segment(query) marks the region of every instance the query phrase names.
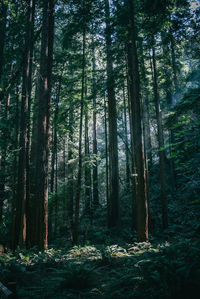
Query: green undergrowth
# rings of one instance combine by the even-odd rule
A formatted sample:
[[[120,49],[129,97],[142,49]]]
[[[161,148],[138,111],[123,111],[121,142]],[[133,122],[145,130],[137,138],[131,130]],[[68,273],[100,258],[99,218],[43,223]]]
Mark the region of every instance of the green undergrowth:
[[[154,299],[159,298],[197,298],[200,291],[200,241],[199,235],[191,238],[183,238],[181,237],[160,243],[156,241],[139,243],[136,242],[130,243],[107,245],[99,245],[101,244],[69,247],[70,245],[66,246],[61,249],[50,248],[44,252],[37,253],[34,249],[30,250],[18,251],[14,253],[8,252],[0,257],[0,280],[6,285],[11,282],[16,282],[17,288],[18,298],[111,298],[115,299],[120,298],[150,298]]]

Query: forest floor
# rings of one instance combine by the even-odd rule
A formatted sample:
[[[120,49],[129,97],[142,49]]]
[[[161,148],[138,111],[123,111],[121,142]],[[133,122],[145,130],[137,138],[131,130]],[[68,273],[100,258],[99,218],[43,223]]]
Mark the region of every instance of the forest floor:
[[[108,232],[98,231],[95,236],[91,236],[94,241],[88,240],[85,242],[87,245],[71,247],[70,241],[60,237],[55,245],[44,252],[37,253],[34,249],[30,250],[18,251],[14,253],[8,252],[0,256],[0,281],[8,286],[13,282],[16,286],[18,298],[73,298],[111,298],[115,299],[142,298],[150,298],[155,299],[160,298],[187,299],[199,298],[200,288],[200,232],[189,227],[184,227],[174,223],[167,231],[161,233],[151,237],[149,242],[138,243],[137,241],[127,242],[120,235],[117,240],[108,236]]]

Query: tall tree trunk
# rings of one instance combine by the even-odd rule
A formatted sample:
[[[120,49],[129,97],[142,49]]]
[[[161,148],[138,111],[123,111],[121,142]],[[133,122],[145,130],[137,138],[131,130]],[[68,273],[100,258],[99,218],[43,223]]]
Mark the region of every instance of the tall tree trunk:
[[[145,155],[146,164],[146,168],[148,171],[151,167],[152,163],[152,151],[151,140],[150,125],[149,106],[149,97],[148,84],[148,80],[146,72],[144,58],[143,47],[142,40],[139,44],[141,55],[141,66],[140,71],[141,69],[141,75],[143,86],[142,91],[143,89],[142,98],[143,122],[144,145]]]
[[[64,194],[66,194],[67,190],[66,191],[66,187],[68,172],[68,162],[66,152],[67,154],[68,148],[68,136],[64,136],[63,141],[63,157],[62,155],[63,161],[63,176]],[[63,198],[63,203],[62,217],[64,225],[66,226],[67,216],[66,218],[67,202],[65,195]]]
[[[30,174],[31,172],[30,181],[30,198],[27,209],[27,214],[28,212],[27,219],[27,247],[30,248],[34,246],[35,246],[36,242],[35,236],[36,216],[35,218],[37,206],[36,207],[35,202],[36,182],[36,164],[37,146],[37,142],[38,136],[37,138],[38,130],[38,107],[39,85],[39,73],[38,71],[36,78],[35,96],[33,104],[33,112],[32,121],[31,134],[30,155]]]
[[[166,182],[165,161],[165,153],[163,149],[164,145],[164,140],[162,122],[162,115],[160,107],[160,103],[158,90],[157,75],[157,69],[156,65],[155,50],[153,46],[152,50],[153,56],[152,55],[153,69],[153,81],[154,97],[156,113],[157,126],[158,134],[159,155],[160,173],[160,184],[161,192],[162,212],[162,219],[163,229],[166,229],[168,226],[168,217],[167,207],[166,186]]]
[[[171,55],[173,74],[173,78],[175,90],[176,93],[178,90],[178,85],[177,70],[176,62],[175,51],[175,45],[172,31],[170,34],[170,39],[171,51]]]
[[[9,135],[9,131],[6,126],[2,129],[1,139],[4,141],[1,147],[0,168],[0,224],[3,218],[3,207],[5,199],[6,178],[7,154],[7,148]],[[9,109],[8,111],[10,104],[10,94],[8,94],[5,104],[3,113],[5,124],[7,120],[8,122],[9,116]]]
[[[52,136],[52,150],[51,167],[51,177],[50,190],[53,194],[54,190],[55,172],[55,165],[57,149],[57,123],[59,108],[59,103],[61,86],[62,78],[62,74],[59,78],[59,80],[57,90],[55,105],[54,117],[53,121]]]
[[[2,74],[4,62],[4,47],[5,43],[6,29],[6,23],[7,13],[8,5],[2,1],[0,4],[0,38],[1,36],[0,41],[0,84],[1,82]]]
[[[140,104],[140,82],[138,64],[138,58],[136,44],[136,30],[134,20],[134,4],[133,0],[128,0],[127,6],[129,13],[129,32],[128,39],[129,37],[128,46],[128,70],[130,90],[130,106],[132,121],[132,138],[134,138],[134,148],[133,150],[135,158],[135,170],[134,174],[136,191],[136,201],[137,221],[137,225],[138,241],[144,241],[148,240],[148,202],[146,180],[145,174],[145,170],[144,151],[142,141],[141,111]]]
[[[129,69],[128,56],[129,48],[126,44],[125,48],[126,52],[125,54],[126,58],[126,71],[127,83],[128,103],[129,123],[130,127],[131,145],[131,177],[132,177],[131,181],[132,185],[131,192],[131,196],[132,200],[131,201],[132,217],[132,221],[131,226],[133,230],[136,230],[137,228],[137,223],[136,199],[137,198],[136,191],[136,181],[134,176],[135,170],[135,164],[134,145],[133,126],[133,118],[131,112],[131,87],[129,73]]]
[[[118,158],[118,152],[117,129],[117,115],[115,93],[114,85],[113,68],[112,46],[111,33],[110,14],[109,1],[105,0],[105,4],[106,28],[105,32],[106,44],[107,81],[108,105],[108,110],[109,132],[109,184],[108,219],[108,227],[119,227],[120,215],[119,190],[119,181]]]
[[[27,28],[25,44],[25,56],[23,70],[22,98],[21,105],[21,112],[20,135],[20,147],[19,156],[18,175],[17,196],[16,207],[15,240],[15,249],[18,244],[20,247],[24,247],[26,243],[26,211],[27,197],[29,200],[29,194],[27,194],[29,182],[28,172],[29,166],[29,138],[28,134],[29,128],[29,116],[30,107],[32,84],[32,67],[33,45],[34,24],[35,4],[35,0],[29,0],[28,4],[27,19]]]
[[[14,143],[13,147],[15,150],[14,154],[13,173],[13,190],[12,209],[12,215],[11,234],[11,241],[10,245],[11,249],[14,249],[15,247],[15,243],[14,245],[15,239],[15,231],[16,213],[16,205],[17,187],[17,169],[16,164],[17,166],[18,156],[16,150],[18,148],[18,144],[19,126],[19,89],[17,84],[16,91],[16,106],[15,117],[14,124],[15,122]]]
[[[98,173],[97,154],[97,125],[96,116],[97,112],[96,111],[96,77],[95,79],[96,73],[95,53],[94,41],[94,37],[92,35],[92,62],[93,68],[92,75],[92,79],[93,99],[93,153],[95,160],[95,162],[93,166],[93,207],[95,207],[99,205],[99,200],[98,181]]]
[[[124,118],[124,124],[125,142],[125,146],[126,164],[126,184],[127,192],[129,192],[130,188],[130,173],[129,156],[129,151],[128,136],[127,119],[127,106],[125,92],[125,86],[123,86],[123,98]]]
[[[173,34],[171,31],[170,36],[171,54],[171,61],[173,73],[173,81],[174,85],[175,93],[176,94],[178,90],[178,86],[177,69],[175,51],[175,46],[174,41]],[[175,192],[177,188],[177,176],[175,168],[175,162],[173,157],[172,156],[172,146],[170,146],[170,159],[171,177],[173,179],[171,179],[173,190],[174,195],[175,193]],[[172,128],[169,132],[170,143],[171,145],[175,142],[174,131]],[[170,104],[171,104],[170,106],[174,104],[175,101],[173,100],[173,96]]]
[[[104,123],[105,139],[105,152],[106,166],[105,164],[106,168],[106,196],[107,210],[109,206],[109,168],[108,151],[108,138],[107,134],[108,136],[107,130],[108,132],[107,125],[107,110],[106,101],[104,97]],[[109,216],[109,211],[107,213]]]
[[[88,107],[85,107],[85,157],[86,161],[85,166],[85,210],[87,215],[90,216],[91,214],[91,169],[89,163],[90,156],[89,145],[88,125],[88,110],[87,112]]]
[[[69,134],[68,138],[69,142],[68,143],[68,166],[67,185],[67,191],[69,203],[68,207],[69,223],[69,227],[70,231],[71,239],[73,239],[73,226],[74,206],[74,172],[73,168],[74,168],[71,162],[73,158],[73,127],[74,109],[74,105],[73,103],[74,102],[70,103],[69,118]]]
[[[32,236],[34,245],[37,245],[40,250],[47,248],[48,226],[48,167],[49,145],[49,131],[50,109],[51,85],[52,64],[53,52],[54,21],[54,0],[43,0],[43,9],[42,32],[41,52],[40,61],[40,77],[39,81],[38,104],[38,122],[37,145],[35,186],[37,186],[35,194],[36,215],[34,215],[35,219],[35,234]]]
[[[58,208],[59,210],[58,203],[58,159],[57,142],[57,131],[56,133],[56,144],[55,161],[55,216],[54,214],[55,219],[54,234],[54,239],[56,239],[58,230]]]
[[[83,114],[84,102],[85,82],[85,56],[86,40],[85,23],[83,26],[83,44],[82,63],[82,79],[81,98],[81,105],[80,118],[79,137],[79,156],[78,169],[77,188],[75,202],[75,214],[73,232],[73,244],[77,244],[78,243],[78,239],[79,219],[80,205],[81,185],[82,165],[82,141],[83,121]],[[84,0],[83,2],[83,7],[84,5]]]

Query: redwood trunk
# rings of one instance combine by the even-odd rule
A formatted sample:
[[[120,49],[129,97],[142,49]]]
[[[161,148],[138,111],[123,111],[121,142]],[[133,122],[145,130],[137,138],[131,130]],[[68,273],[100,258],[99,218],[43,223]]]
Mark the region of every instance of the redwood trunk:
[[[26,243],[26,211],[27,199],[29,199],[29,194],[27,194],[29,183],[29,124],[29,116],[30,107],[32,84],[32,67],[33,45],[34,24],[35,4],[35,0],[30,0],[28,4],[27,25],[27,29],[25,45],[25,56],[23,70],[22,100],[21,103],[21,112],[20,135],[20,149],[19,154],[18,177],[16,209],[15,237],[15,247],[20,244],[20,247],[24,247]]]
[[[129,22],[129,30],[128,53],[128,70],[130,90],[130,109],[132,121],[132,138],[134,138],[134,150],[133,148],[135,159],[135,169],[134,176],[135,180],[136,196],[137,225],[138,241],[144,241],[148,240],[148,209],[147,190],[145,174],[145,168],[144,151],[142,141],[141,111],[140,104],[140,82],[138,64],[138,58],[136,44],[136,30],[134,20],[134,3],[132,0],[128,0]]]
[[[112,46],[111,33],[110,15],[109,6],[109,1],[105,0],[106,25],[105,38],[106,36],[106,45],[107,79],[107,85],[108,107],[108,111],[109,133],[109,190],[108,213],[108,227],[119,227],[120,215],[119,192],[119,181],[118,158],[118,151],[117,128],[117,117],[116,102],[114,85],[113,68]]]
[[[50,108],[51,86],[52,61],[53,55],[53,46],[54,24],[54,0],[43,0],[43,10],[42,33],[41,53],[40,62],[40,77],[39,81],[38,104],[38,126],[36,160],[36,183],[35,204],[37,208],[35,218],[35,233],[33,237],[33,242],[35,246],[36,244],[41,251],[47,248],[48,226],[48,168],[49,146],[49,128]]]

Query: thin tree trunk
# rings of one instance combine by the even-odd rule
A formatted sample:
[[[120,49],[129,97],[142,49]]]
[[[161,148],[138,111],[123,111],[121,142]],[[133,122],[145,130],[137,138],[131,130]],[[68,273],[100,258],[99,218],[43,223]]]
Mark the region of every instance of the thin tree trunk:
[[[33,44],[34,21],[35,5],[35,0],[30,0],[28,4],[27,23],[27,28],[25,46],[25,57],[23,69],[22,101],[21,102],[21,112],[20,135],[20,144],[18,172],[17,198],[16,206],[15,241],[15,249],[17,245],[23,248],[26,244],[26,211],[27,197],[29,200],[29,194],[27,194],[28,187],[29,183],[28,171],[29,167],[29,138],[28,134],[29,126],[29,116],[32,85],[32,66]]]
[[[174,39],[171,31],[170,35],[170,39],[171,51],[172,67],[173,71],[173,75],[175,91],[176,93],[178,90],[178,85],[177,70],[176,61],[175,54],[175,50]]]
[[[85,113],[85,157],[86,161],[85,166],[85,210],[87,215],[90,216],[91,212],[91,169],[89,163],[90,156],[89,145],[88,125],[88,114],[87,107],[85,107],[86,112]]]
[[[146,168],[148,171],[151,167],[152,163],[152,153],[151,138],[150,125],[149,106],[149,98],[148,83],[148,79],[146,73],[144,58],[143,51],[143,47],[142,40],[139,45],[140,46],[141,58],[141,77],[143,80],[143,91],[142,96],[143,100],[142,104],[143,120],[143,128],[144,140],[145,158],[146,164]]]
[[[92,75],[92,79],[93,99],[93,153],[95,160],[95,162],[93,166],[93,206],[94,208],[99,205],[99,200],[98,181],[98,174],[97,155],[97,133],[96,108],[96,77],[95,79],[96,73],[95,53],[94,41],[94,37],[92,35],[92,62],[93,68]]]
[[[140,82],[138,64],[138,58],[136,44],[136,32],[134,20],[134,3],[132,0],[128,0],[129,22],[129,30],[128,53],[128,70],[130,90],[130,105],[132,121],[132,138],[134,138],[134,150],[133,150],[135,157],[135,172],[134,172],[136,192],[136,201],[137,221],[137,225],[138,241],[144,241],[148,240],[148,202],[146,180],[145,174],[145,170],[144,151],[142,141],[141,111],[140,104]]]
[[[6,4],[2,1],[0,4],[0,38],[1,36],[0,41],[0,84],[1,82],[2,74],[3,70],[4,60],[4,49],[6,33],[6,23],[7,13],[8,5]]]
[[[164,145],[164,140],[162,122],[162,116],[160,106],[159,96],[158,92],[157,73],[156,61],[155,54],[155,50],[153,46],[152,50],[153,54],[152,58],[153,62],[153,81],[154,97],[156,113],[157,124],[158,136],[159,154],[160,174],[160,184],[161,192],[162,212],[162,219],[163,229],[166,229],[168,226],[168,217],[167,207],[166,186],[166,182],[165,161],[165,153],[163,149]]]
[[[83,44],[82,63],[82,79],[81,98],[81,105],[80,118],[79,137],[79,157],[78,170],[77,187],[75,203],[75,214],[73,232],[73,244],[77,244],[78,242],[79,219],[80,204],[81,186],[82,164],[82,141],[83,121],[83,114],[84,102],[85,82],[85,56],[86,38],[85,25],[83,25]]]
[[[10,245],[11,249],[14,249],[15,245],[14,243],[15,241],[15,231],[16,213],[16,204],[17,186],[17,169],[16,164],[17,166],[18,156],[16,150],[18,148],[18,144],[19,126],[19,89],[17,85],[16,90],[16,104],[15,119],[14,124],[15,122],[15,132],[14,147],[15,151],[14,155],[13,172],[13,190],[12,209],[12,215],[11,234],[11,241]]]
[[[119,181],[118,158],[118,152],[117,129],[117,115],[115,93],[114,85],[113,68],[112,47],[111,32],[109,4],[109,0],[105,0],[106,28],[105,34],[106,42],[107,76],[107,82],[108,104],[108,110],[109,132],[109,184],[108,219],[108,227],[119,227],[120,215],[119,190]]]
[[[58,160],[57,143],[57,131],[56,133],[56,144],[55,161],[55,220],[54,233],[54,237],[56,240],[58,229],[58,207],[59,209],[58,204]]]
[[[123,110],[124,118],[124,125],[125,141],[125,147],[126,163],[126,184],[127,192],[129,192],[130,188],[130,173],[129,156],[128,140],[128,136],[127,119],[127,108],[125,92],[125,86],[123,86],[123,104],[124,112]]]
[[[173,74],[173,80],[175,92],[176,94],[178,90],[178,86],[177,69],[175,53],[175,47],[174,40],[172,32],[170,34],[171,53],[171,59]],[[171,175],[172,181],[171,179],[173,190],[173,192],[174,194],[177,188],[177,177],[175,167],[175,162],[173,157],[172,156],[172,146],[170,146],[170,163]],[[170,144],[172,145],[175,141],[174,132],[175,131],[171,129],[169,132]],[[173,105],[174,104],[173,97],[172,100],[171,105]]]
[[[106,168],[106,198],[107,208],[108,210],[109,202],[109,168],[108,151],[108,141],[107,130],[108,132],[107,125],[107,112],[106,101],[104,97],[104,123],[105,139],[105,150],[106,166],[105,164]],[[107,211],[108,215],[110,214]]]
[[[69,118],[69,134],[68,141],[69,139],[68,148],[68,166],[67,185],[67,191],[69,202],[68,210],[69,220],[69,226],[70,231],[71,239],[73,239],[73,225],[74,205],[74,173],[73,166],[71,162],[71,161],[73,158],[73,126],[74,110],[73,103],[74,102],[70,103]]]
[[[6,181],[6,177],[7,159],[7,148],[9,136],[9,132],[6,127],[2,129],[2,135],[1,137],[4,141],[2,145],[1,151],[0,164],[0,223],[1,223],[3,215],[3,208],[4,202],[6,198],[5,195]],[[10,97],[10,93],[6,99],[5,106],[5,107],[3,112],[5,121],[9,119],[9,115]]]
[[[31,135],[30,156],[30,174],[31,172],[30,181],[30,196],[29,205],[27,208],[27,213],[29,214],[27,218],[27,247],[30,248],[36,245],[36,236],[35,232],[36,222],[36,216],[35,218],[36,212],[37,207],[35,203],[36,182],[36,160],[37,150],[38,120],[38,107],[39,85],[39,72],[37,75],[35,91],[35,96],[33,106],[32,126],[31,131]]]
[[[54,238],[56,238],[57,234],[58,216],[58,206],[57,183],[57,157],[58,153],[57,148],[57,123],[59,108],[59,96],[61,84],[61,78],[60,80],[57,94],[56,101],[56,105],[54,114],[53,133],[53,141],[52,160],[51,179],[51,192],[54,192],[54,180],[55,182],[55,221],[54,234]]]
[[[126,68],[127,84],[128,100],[128,104],[129,122],[130,126],[131,146],[131,176],[132,190],[131,195],[132,201],[131,199],[132,217],[132,221],[131,226],[133,230],[136,230],[137,228],[137,221],[136,202],[136,197],[137,199],[136,190],[136,182],[134,174],[135,172],[135,164],[134,145],[133,126],[133,118],[131,112],[131,86],[130,82],[129,73],[128,68],[129,70],[128,55],[129,47],[126,45]]]

